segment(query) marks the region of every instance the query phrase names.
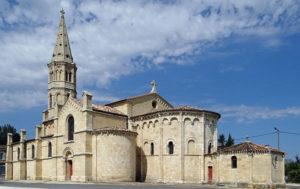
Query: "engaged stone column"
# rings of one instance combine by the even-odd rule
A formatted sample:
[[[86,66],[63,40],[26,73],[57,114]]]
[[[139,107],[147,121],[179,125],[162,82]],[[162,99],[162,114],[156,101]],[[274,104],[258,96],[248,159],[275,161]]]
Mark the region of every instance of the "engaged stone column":
[[[92,94],[86,91],[84,91],[83,94],[83,110],[92,110]]]
[[[26,148],[25,144],[26,138],[26,131],[23,129],[21,129],[20,134],[20,178],[21,180],[25,180],[26,178]]]
[[[5,176],[5,180],[12,180],[13,178],[13,168],[12,163],[13,159],[12,154],[13,153],[12,148],[13,137],[12,133],[7,133],[7,144],[6,159],[6,163]]]

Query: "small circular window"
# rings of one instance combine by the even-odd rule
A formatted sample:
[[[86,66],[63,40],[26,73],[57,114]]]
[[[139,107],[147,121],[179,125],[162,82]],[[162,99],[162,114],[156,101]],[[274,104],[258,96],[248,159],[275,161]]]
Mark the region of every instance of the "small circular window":
[[[152,101],[152,106],[153,108],[157,108],[157,101],[153,100],[155,101]]]

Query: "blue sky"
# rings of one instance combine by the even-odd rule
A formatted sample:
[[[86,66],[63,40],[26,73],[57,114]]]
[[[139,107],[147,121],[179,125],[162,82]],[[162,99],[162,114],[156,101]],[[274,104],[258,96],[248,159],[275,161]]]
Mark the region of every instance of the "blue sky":
[[[26,128],[30,137],[34,137],[34,126],[41,122],[41,111],[46,108],[47,90],[47,64],[50,60],[53,51],[59,18],[59,11],[62,6],[66,11],[66,17],[73,56],[78,66],[78,95],[85,89],[93,93],[95,101],[102,104],[126,97],[149,92],[151,79],[157,80],[159,93],[175,105],[189,105],[214,111],[220,112],[222,117],[219,123],[219,132],[226,134],[230,133],[237,139],[272,132],[276,126],[281,130],[300,134],[300,91],[299,87],[300,77],[300,5],[298,1],[167,1],[103,1],[21,1],[0,1],[0,124],[11,123],[18,129]],[[294,146],[300,142],[300,135],[281,134],[281,148],[288,153],[289,159],[300,153],[300,149]],[[249,139],[255,142],[276,146],[275,134]]]

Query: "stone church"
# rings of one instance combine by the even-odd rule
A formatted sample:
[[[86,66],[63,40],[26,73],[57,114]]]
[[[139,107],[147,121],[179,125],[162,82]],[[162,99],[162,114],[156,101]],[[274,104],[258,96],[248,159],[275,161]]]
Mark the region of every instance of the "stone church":
[[[221,115],[216,112],[184,106],[176,107],[171,104],[157,92],[155,82],[151,82],[152,88],[149,93],[127,98],[104,105],[93,104],[93,95],[84,91],[81,100],[77,96],[76,86],[77,78],[77,67],[73,60],[64,17],[64,11],[62,9],[56,42],[51,60],[48,64],[48,107],[43,113],[42,123],[35,128],[35,138],[27,139],[25,130],[20,131],[20,142],[12,143],[12,134],[8,134],[6,161],[6,180],[43,180],[91,182],[133,181],[176,183],[219,183],[246,186],[266,185],[271,186],[277,185],[284,186],[284,152],[262,145],[258,145],[248,141],[226,148],[218,149],[218,139],[217,125]]]

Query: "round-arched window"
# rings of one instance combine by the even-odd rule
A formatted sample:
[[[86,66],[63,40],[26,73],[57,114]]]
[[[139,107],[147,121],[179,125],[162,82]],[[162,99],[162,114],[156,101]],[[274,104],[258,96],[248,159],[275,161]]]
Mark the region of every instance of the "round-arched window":
[[[154,143],[152,142],[150,146],[150,155],[154,155]]]
[[[174,143],[171,141],[170,141],[167,146],[168,150],[168,154],[171,154],[169,155],[174,154]]]
[[[20,160],[20,148],[18,148],[17,151],[17,160]]]
[[[32,150],[32,154],[31,155],[33,160],[35,157],[35,146],[33,144],[31,150]]]
[[[157,107],[157,101],[153,100],[155,101],[152,101],[152,106],[155,110]]]
[[[52,143],[50,141],[48,144],[48,157],[52,157]]]
[[[238,168],[237,167],[237,157],[236,156],[232,156],[231,159],[231,167],[234,169]]]
[[[68,141],[70,141],[74,140],[74,120],[73,116],[70,116],[68,119]]]

